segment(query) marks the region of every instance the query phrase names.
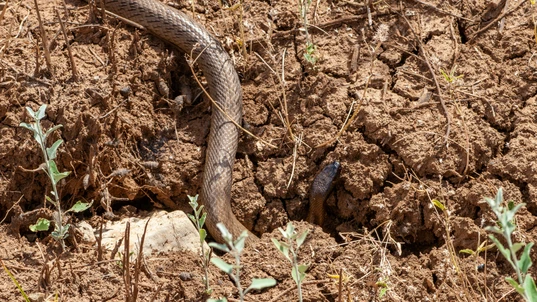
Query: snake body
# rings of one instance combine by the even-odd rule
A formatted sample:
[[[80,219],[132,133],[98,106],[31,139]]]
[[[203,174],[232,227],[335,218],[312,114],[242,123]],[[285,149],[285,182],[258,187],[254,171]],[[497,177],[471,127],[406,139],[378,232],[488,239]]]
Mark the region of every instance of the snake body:
[[[153,0],[104,0],[105,9],[141,25],[158,37],[173,44],[196,60],[206,79],[211,97],[227,114],[232,119],[240,125],[242,117],[242,91],[240,82],[232,61],[227,53],[216,39],[211,36],[205,28],[180,11]],[[207,214],[206,227],[216,241],[223,243],[224,239],[216,226],[217,222],[222,222],[235,238],[246,228],[236,219],[231,210],[231,201],[232,170],[238,144],[238,129],[225,115],[222,111],[213,107],[200,196],[200,203],[204,205],[204,209]],[[254,241],[257,237],[250,233],[246,241]]]
[[[221,243],[226,242],[216,224],[222,222],[236,239],[246,228],[236,219],[231,210],[232,171],[238,144],[238,128],[227,118],[226,114],[237,123],[240,124],[242,117],[242,91],[240,82],[232,61],[227,53],[216,39],[211,36],[205,28],[180,11],[153,0],[103,0],[105,9],[111,12],[141,25],[158,37],[173,44],[196,60],[206,79],[211,97],[222,110],[213,107],[200,196],[200,201],[207,215],[205,224],[209,232],[215,240]],[[316,177],[311,187],[310,202],[310,213],[307,220],[313,223],[322,224],[324,216],[324,202],[332,187],[332,182],[336,176],[339,169],[339,162],[334,162],[323,169]],[[248,232],[247,242],[255,242],[258,238],[253,234]]]
[[[337,176],[340,169],[340,165],[339,161],[334,161],[325,166],[315,177],[310,188],[310,193],[309,212],[307,217],[307,221],[321,226],[324,224],[325,212],[325,201],[332,191],[334,184],[334,180]]]

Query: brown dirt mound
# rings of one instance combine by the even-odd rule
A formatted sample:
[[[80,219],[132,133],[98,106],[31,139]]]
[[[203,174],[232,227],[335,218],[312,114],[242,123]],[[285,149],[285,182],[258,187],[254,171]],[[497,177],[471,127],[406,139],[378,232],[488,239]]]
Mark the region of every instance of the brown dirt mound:
[[[263,237],[256,246],[247,247],[242,258],[244,280],[271,276],[279,282],[275,288],[252,293],[248,301],[297,300],[288,262],[276,252],[270,239],[282,236],[276,229],[291,221],[310,234],[298,258],[310,265],[304,286],[304,301],[370,301],[490,301],[519,299],[503,278],[515,272],[495,249],[468,256],[458,251],[476,248],[488,239],[485,226],[494,224],[495,217],[483,199],[503,187],[507,199],[528,205],[518,214],[515,241],[535,242],[537,238],[537,133],[535,7],[528,1],[380,1],[367,6],[353,1],[313,1],[309,13],[309,35],[315,47],[313,64],[304,59],[306,37],[296,1],[243,1],[241,5],[200,1],[164,1],[188,13],[207,27],[230,53],[240,74],[244,93],[244,126],[254,134],[278,147],[274,149],[243,133],[234,169],[233,210],[245,226]],[[48,301],[96,301],[125,301],[124,263],[116,259],[97,261],[96,247],[79,244],[62,253],[46,234],[31,234],[27,227],[39,217],[52,215],[44,196],[50,189],[46,175],[30,171],[42,161],[29,132],[18,125],[28,120],[24,108],[49,104],[44,126],[64,125],[53,139],[63,138],[57,161],[61,171],[73,171],[60,185],[65,209],[79,200],[96,201],[89,212],[72,216],[71,221],[88,220],[95,228],[110,210],[121,216],[157,208],[190,210],[185,197],[199,191],[210,117],[210,102],[201,94],[183,54],[152,35],[101,13],[82,1],[38,1],[45,32],[50,41],[51,71],[46,66],[42,38],[33,0],[0,2],[0,171],[0,257],[28,294],[42,295]],[[201,301],[205,299],[200,262],[196,254],[160,254],[147,258],[139,286],[139,301]],[[300,222],[307,214],[309,185],[321,166],[338,159],[343,167],[326,207],[329,218],[323,228]],[[229,278],[212,266],[211,273],[212,297],[224,296],[237,300],[237,291]],[[23,299],[7,274],[0,274],[0,301],[19,301]],[[67,44],[71,46],[78,75],[73,79]],[[55,8],[68,28],[68,42],[63,37]],[[439,199],[449,210],[442,213],[430,202]],[[192,103],[179,104],[176,96],[191,95]],[[289,132],[304,139],[297,147]],[[341,273],[345,276],[340,282],[333,277]]]

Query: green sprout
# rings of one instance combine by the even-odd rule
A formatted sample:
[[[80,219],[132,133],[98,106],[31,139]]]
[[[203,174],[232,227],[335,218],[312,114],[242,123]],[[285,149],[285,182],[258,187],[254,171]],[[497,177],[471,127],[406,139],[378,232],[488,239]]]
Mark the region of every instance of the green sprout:
[[[299,264],[297,259],[298,251],[304,242],[308,234],[308,230],[304,231],[303,233],[299,234],[295,232],[295,228],[290,221],[287,225],[285,232],[281,227],[279,230],[282,234],[285,240],[281,242],[276,239],[272,238],[271,239],[274,244],[279,251],[289,260],[292,266],[291,274],[293,279],[297,285],[298,294],[300,302],[303,302],[302,297],[301,284],[305,277],[305,273],[309,266],[304,264]]]
[[[246,294],[252,290],[259,290],[273,286],[276,284],[276,280],[271,278],[263,278],[261,279],[253,278],[249,287],[243,290],[240,280],[240,274],[241,268],[240,255],[244,249],[246,236],[248,236],[247,231],[243,231],[236,240],[233,240],[232,235],[228,230],[223,223],[218,223],[217,227],[220,231],[225,242],[225,244],[221,244],[213,242],[209,243],[211,247],[230,254],[235,258],[235,264],[229,264],[223,260],[215,257],[210,259],[211,262],[221,270],[230,276],[230,277],[238,289],[240,302],[243,302]],[[217,302],[228,301],[224,298],[219,299],[209,299],[208,302]]]
[[[51,234],[53,238],[61,243],[62,248],[65,248],[64,240],[68,237],[69,224],[63,225],[63,215],[69,212],[82,212],[89,208],[93,202],[87,203],[79,201],[72,206],[69,210],[62,212],[60,199],[57,188],[57,184],[63,179],[68,176],[71,172],[59,172],[58,168],[54,160],[56,159],[58,149],[63,142],[60,138],[47,148],[47,138],[55,131],[62,127],[61,124],[54,126],[45,132],[41,125],[41,120],[45,117],[45,113],[47,105],[43,104],[35,113],[30,107],[26,107],[29,116],[33,119],[33,123],[21,123],[20,126],[31,131],[43,154],[44,162],[39,168],[43,170],[49,178],[53,189],[50,193],[53,197],[45,196],[46,200],[55,206],[56,210],[55,215],[53,215],[55,221],[54,230]],[[35,232],[48,230],[50,225],[50,220],[41,217],[35,224],[30,226],[30,230]]]
[[[511,277],[506,277],[506,280],[526,301],[537,302],[537,289],[534,280],[528,272],[532,264],[530,256],[531,249],[534,243],[513,243],[511,237],[516,227],[514,220],[516,212],[526,204],[520,204],[516,205],[511,201],[507,202],[507,207],[503,206],[504,201],[502,188],[499,188],[495,198],[484,198],[498,218],[497,225],[486,227],[487,230],[500,235],[506,240],[507,247],[502,244],[492,233],[488,236],[494,243],[498,249],[515,270],[517,276],[517,280]],[[519,260],[516,253],[524,247]]]
[[[211,259],[212,253],[212,248],[206,251],[205,240],[207,236],[207,233],[205,229],[203,229],[207,214],[202,212],[204,206],[197,203],[198,195],[194,196],[195,197],[189,196],[188,197],[190,201],[189,204],[194,211],[194,215],[190,214],[187,214],[189,218],[194,224],[198,232],[200,241],[201,251],[200,255],[202,264],[204,271],[204,275],[203,280],[205,287],[206,293],[210,295],[212,291],[210,287],[209,272],[209,263]]]

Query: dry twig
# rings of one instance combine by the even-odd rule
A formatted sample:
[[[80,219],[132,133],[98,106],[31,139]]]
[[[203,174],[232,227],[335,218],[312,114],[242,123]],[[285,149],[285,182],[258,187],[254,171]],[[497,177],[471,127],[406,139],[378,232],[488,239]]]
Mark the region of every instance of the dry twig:
[[[49,45],[48,39],[42,22],[38,5],[37,0],[34,0],[36,11],[37,16],[43,45],[43,51],[44,51],[47,68],[51,75],[53,75],[53,73],[50,54]]]
[[[526,1],[521,1],[511,9],[501,14],[492,21],[490,22],[485,26],[473,34],[473,36],[468,40],[468,44],[472,42],[482,33],[502,19],[516,10],[524,3],[526,3]]]
[[[77,71],[75,61],[72,53],[71,46],[69,42],[64,23],[57,9],[55,9],[55,12],[60,24],[61,29],[64,37],[68,53],[70,59],[72,75],[73,80],[77,81]]]

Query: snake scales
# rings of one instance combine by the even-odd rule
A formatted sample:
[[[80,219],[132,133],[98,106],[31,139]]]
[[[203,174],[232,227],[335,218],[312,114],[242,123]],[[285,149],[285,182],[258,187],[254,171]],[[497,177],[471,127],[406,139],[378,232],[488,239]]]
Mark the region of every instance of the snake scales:
[[[236,122],[240,124],[242,117],[242,93],[241,84],[230,57],[217,40],[212,37],[205,28],[183,13],[154,0],[103,0],[104,8],[109,11],[143,26],[158,37],[175,45],[184,52],[193,56],[205,77],[213,100]],[[223,238],[215,225],[219,222],[223,222],[235,239],[245,228],[236,218],[231,210],[231,199],[232,171],[238,144],[238,137],[239,133],[237,127],[231,123],[222,111],[215,108],[212,112],[211,124],[206,155],[200,199],[207,214],[206,227],[216,241],[223,242]],[[331,164],[321,171],[312,185],[310,200],[311,200],[309,221],[322,224],[324,213],[324,200],[332,187],[331,183],[336,175],[340,164],[336,162]],[[246,240],[252,242],[257,240],[256,236],[250,233]]]

